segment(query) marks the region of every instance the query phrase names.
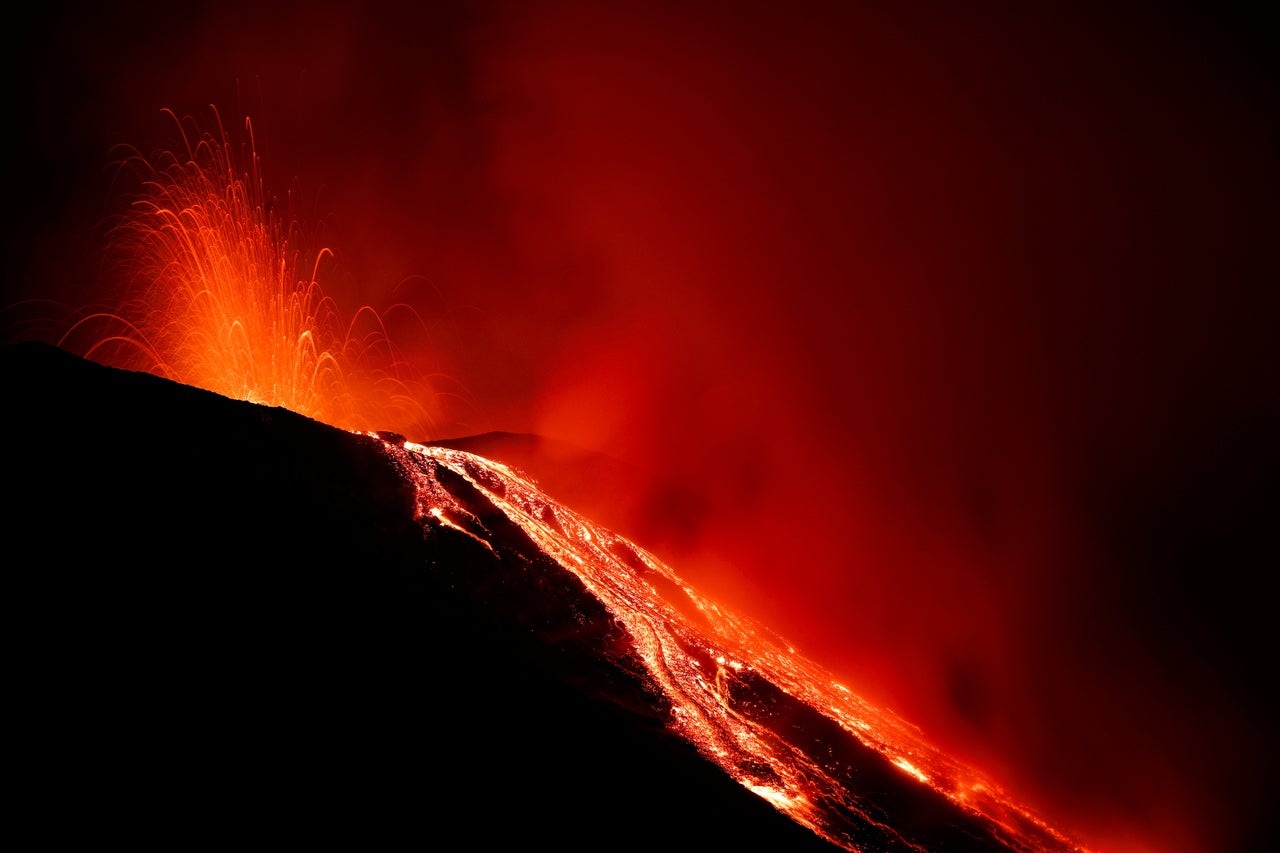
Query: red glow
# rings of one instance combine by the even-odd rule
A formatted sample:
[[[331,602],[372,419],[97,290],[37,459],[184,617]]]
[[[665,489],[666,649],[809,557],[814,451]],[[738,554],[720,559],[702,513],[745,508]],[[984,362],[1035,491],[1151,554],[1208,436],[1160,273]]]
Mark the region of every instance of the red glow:
[[[431,336],[397,344],[398,362],[451,374],[480,404],[437,419],[437,436],[501,430],[538,432],[620,458],[650,478],[636,488],[649,498],[608,521],[680,569],[702,591],[774,628],[868,699],[919,725],[936,742],[1103,851],[1238,852],[1262,834],[1273,809],[1264,791],[1275,759],[1274,706],[1255,664],[1271,619],[1256,568],[1274,562],[1280,254],[1274,251],[1280,197],[1274,29],[1227,4],[1037,4],[681,3],[553,3],[295,4],[247,11],[225,3],[83,11],[32,23],[29,55],[11,52],[16,154],[10,156],[7,301],[38,296],[76,305],[92,301],[103,198],[116,198],[101,168],[114,143],[148,141],[171,131],[162,107],[198,114],[210,102],[254,116],[265,168],[317,193],[306,219],[326,226],[291,276],[309,282],[320,244],[350,276],[323,282],[347,329],[358,307],[410,303]]]

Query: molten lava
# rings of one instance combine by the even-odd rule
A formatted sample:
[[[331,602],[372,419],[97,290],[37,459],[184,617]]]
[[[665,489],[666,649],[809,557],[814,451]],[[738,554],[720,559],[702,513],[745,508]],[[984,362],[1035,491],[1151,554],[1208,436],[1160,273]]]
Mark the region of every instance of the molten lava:
[[[670,727],[746,788],[821,837],[849,851],[954,849],[1081,852],[1085,849],[1027,809],[990,780],[932,747],[917,729],[889,712],[872,706],[780,638],[701,595],[654,555],[562,506],[513,468],[463,451],[396,441],[385,448],[416,488],[418,516],[428,536],[445,529],[465,535],[492,552],[491,534],[477,514],[442,484],[442,470],[462,478],[561,567],[576,577],[631,638],[627,652],[641,660],[651,688],[668,702]],[[922,796],[944,798],[950,810],[925,832],[920,816],[904,820],[893,803]]]
[[[64,335],[60,343],[108,365],[145,371],[233,398],[285,408],[345,429],[393,428],[420,434],[433,430],[432,392],[428,384],[398,359],[381,317],[371,306],[362,306],[348,319],[317,282],[322,265],[333,258],[328,248],[311,249],[301,223],[283,214],[275,198],[267,193],[248,118],[243,159],[238,158],[214,109],[218,133],[200,133],[191,120],[176,120],[183,147],[149,159],[134,151],[120,164],[140,177],[141,189],[110,232],[108,269],[120,276],[124,298],[110,309],[86,314]]]

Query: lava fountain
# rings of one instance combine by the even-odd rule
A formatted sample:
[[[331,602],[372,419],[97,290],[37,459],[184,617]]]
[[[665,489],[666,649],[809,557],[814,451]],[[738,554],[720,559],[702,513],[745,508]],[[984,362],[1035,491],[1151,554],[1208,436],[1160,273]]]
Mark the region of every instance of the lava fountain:
[[[123,298],[109,310],[86,312],[74,321],[59,344],[110,366],[144,371],[229,397],[288,409],[344,429],[393,428],[415,434],[432,433],[437,414],[429,381],[398,357],[380,313],[366,304],[348,318],[317,282],[322,267],[334,260],[329,248],[312,248],[303,224],[286,213],[266,190],[249,118],[244,123],[246,138],[239,158],[214,108],[216,132],[200,132],[194,121],[169,112],[180,132],[181,146],[149,158],[130,148],[120,164],[123,173],[137,176],[141,188],[109,230],[107,272],[116,276]],[[413,311],[400,304],[391,310]]]

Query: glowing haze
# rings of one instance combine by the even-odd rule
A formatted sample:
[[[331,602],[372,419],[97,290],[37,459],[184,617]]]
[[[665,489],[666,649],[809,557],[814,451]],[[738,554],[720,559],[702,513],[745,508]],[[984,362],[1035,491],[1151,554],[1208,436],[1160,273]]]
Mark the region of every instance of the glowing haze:
[[[222,108],[240,173],[249,171],[243,115],[254,116],[254,148],[273,194],[300,187],[296,213],[324,233],[291,235],[287,193],[272,210],[295,259],[288,280],[322,285],[308,311],[361,343],[378,315],[401,365],[453,377],[475,400],[417,396],[444,437],[495,429],[535,432],[617,457],[641,473],[634,497],[612,517],[573,507],[653,550],[706,595],[756,616],[877,706],[889,708],[1099,850],[1240,851],[1263,833],[1277,709],[1252,665],[1271,619],[1254,568],[1275,563],[1277,453],[1280,192],[1274,30],[1220,4],[1043,4],[655,3],[396,3],[362,11],[344,3],[127,5],[32,11],[6,61],[16,127],[7,170],[6,303],[35,297],[78,306],[102,300],[101,223],[122,197],[105,165],[120,142],[186,154],[165,108],[206,121],[210,102]]]

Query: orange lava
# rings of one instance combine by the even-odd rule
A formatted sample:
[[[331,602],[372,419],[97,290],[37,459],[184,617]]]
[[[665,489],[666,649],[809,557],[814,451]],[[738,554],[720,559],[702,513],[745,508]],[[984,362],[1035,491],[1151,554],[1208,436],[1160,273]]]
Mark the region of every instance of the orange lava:
[[[984,775],[934,748],[917,728],[888,711],[871,705],[776,635],[701,595],[654,555],[559,504],[511,467],[460,451],[408,443],[386,447],[418,484],[419,517],[484,541],[480,524],[468,530],[470,513],[421,471],[439,464],[465,478],[563,568],[573,573],[626,629],[651,678],[671,703],[670,726],[743,786],[818,835],[851,852],[866,849],[857,837],[860,822],[874,826],[899,849],[925,850],[896,827],[837,762],[823,760],[823,750],[805,749],[800,736],[774,724],[744,696],[752,682],[765,682],[837,725],[848,737],[879,753],[911,782],[932,790],[990,827],[993,836],[1009,850],[1045,853],[1085,853],[1085,848],[1028,809]]]
[[[429,382],[398,359],[380,314],[366,304],[347,317],[316,281],[323,265],[333,262],[329,248],[311,248],[302,224],[286,215],[265,188],[249,119],[243,124],[247,137],[239,159],[215,110],[217,133],[200,133],[192,120],[175,118],[184,147],[148,159],[133,150],[120,164],[139,177],[142,187],[110,232],[107,272],[119,275],[124,298],[107,310],[85,314],[66,332],[60,344],[111,366],[144,371],[233,398],[285,408],[344,429],[394,429],[417,435],[431,435],[435,416]]]

